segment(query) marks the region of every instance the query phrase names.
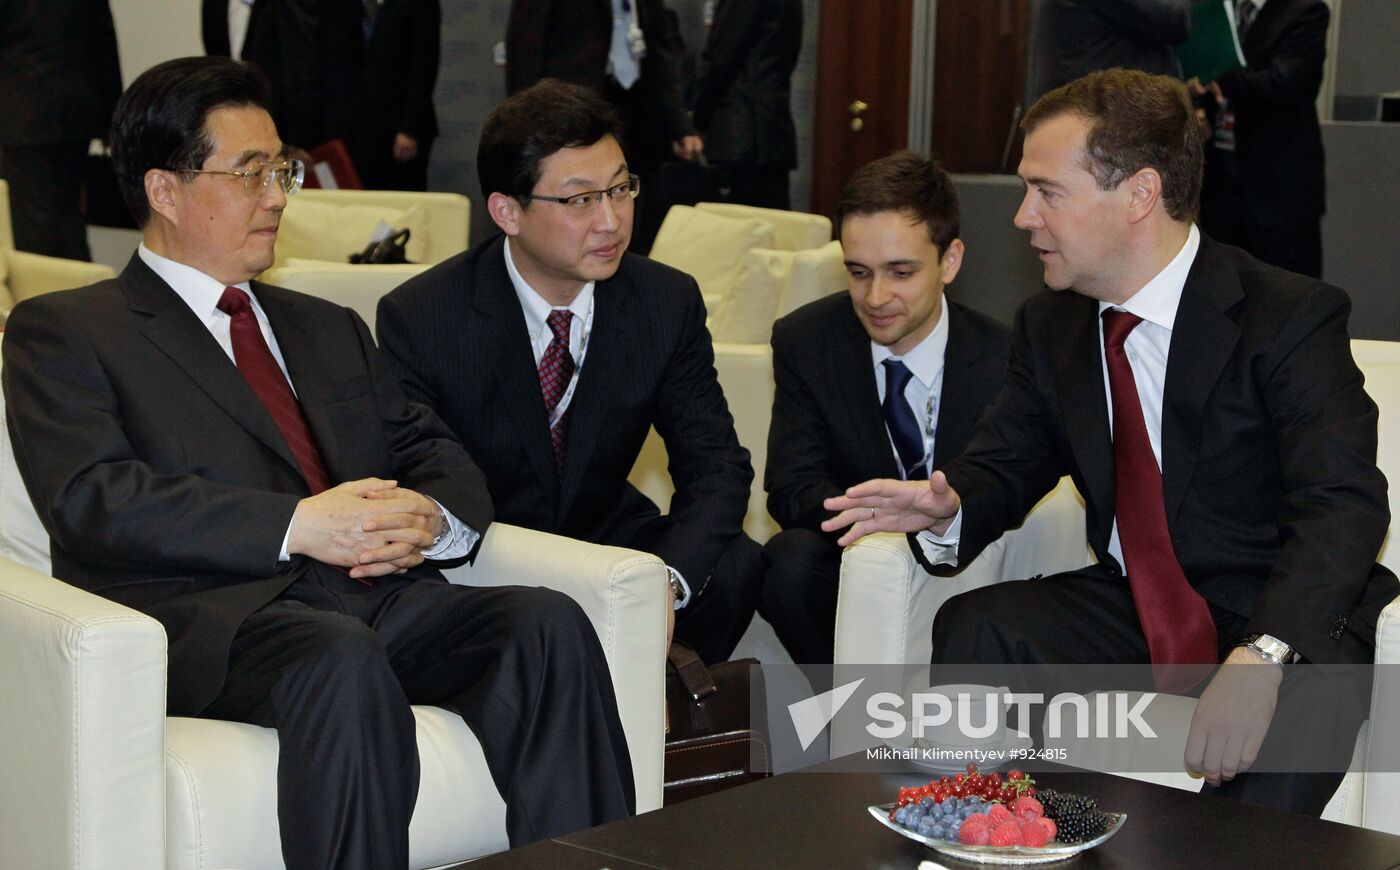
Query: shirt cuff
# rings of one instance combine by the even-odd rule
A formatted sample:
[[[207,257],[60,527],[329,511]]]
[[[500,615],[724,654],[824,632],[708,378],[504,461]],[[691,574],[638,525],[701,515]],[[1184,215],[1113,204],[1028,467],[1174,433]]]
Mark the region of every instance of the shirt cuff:
[[[944,535],[938,535],[930,530],[925,530],[917,534],[916,539],[930,565],[941,565],[958,566],[958,546],[960,539],[962,512],[960,508]]]
[[[429,498],[438,506],[447,524],[447,532],[438,543],[422,552],[423,558],[431,560],[443,560],[460,558],[469,554],[480,538],[480,533],[468,526],[448,511],[437,500]]]
[[[693,596],[689,585],[681,573],[672,567],[667,566],[668,576],[673,576],[679,583],[682,589],[683,595],[678,597],[674,603],[673,609],[678,611],[689,604]]]

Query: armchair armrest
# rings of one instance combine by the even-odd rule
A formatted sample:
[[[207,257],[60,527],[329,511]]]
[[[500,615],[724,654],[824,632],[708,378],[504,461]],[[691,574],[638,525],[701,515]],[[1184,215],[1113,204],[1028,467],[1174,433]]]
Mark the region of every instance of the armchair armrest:
[[[82,261],[51,257],[18,251],[7,251],[2,254],[9,258],[10,274],[9,281],[12,294],[16,302],[45,293],[84,286],[114,277],[116,273],[108,266]]]
[[[473,564],[445,571],[450,582],[484,586],[515,585],[542,586],[566,593],[580,604],[595,628],[607,658],[634,769],[638,813],[661,807],[663,785],[665,628],[669,586],[663,562],[655,556],[626,549],[594,545],[559,536],[495,522],[488,530]]]
[[[1383,610],[1376,626],[1376,664],[1371,703],[1363,794],[1364,798],[1361,823],[1363,827],[1400,835],[1400,795],[1395,794],[1400,785],[1400,599],[1396,599]]]
[[[162,626],[153,619],[5,559],[0,559],[0,764],[0,867],[127,868],[137,870],[164,866],[164,756],[166,640]]]

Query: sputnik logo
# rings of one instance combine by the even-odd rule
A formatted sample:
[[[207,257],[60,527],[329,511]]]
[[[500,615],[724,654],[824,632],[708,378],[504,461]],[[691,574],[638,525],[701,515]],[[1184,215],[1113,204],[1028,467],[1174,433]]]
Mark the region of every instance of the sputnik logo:
[[[807,750],[815,739],[849,700],[866,678],[862,677],[856,680],[817,695],[789,705],[788,710],[803,751]]]

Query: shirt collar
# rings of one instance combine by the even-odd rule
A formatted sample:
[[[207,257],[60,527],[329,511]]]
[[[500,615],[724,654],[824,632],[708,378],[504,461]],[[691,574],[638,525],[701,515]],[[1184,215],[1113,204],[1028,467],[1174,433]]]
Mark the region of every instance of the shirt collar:
[[[907,353],[900,357],[918,380],[928,389],[932,389],[936,378],[943,365],[948,339],[949,329],[947,321],[948,302],[945,296],[940,302],[940,311],[939,318],[932,332],[922,341]],[[878,370],[885,359],[896,358],[888,347],[871,341],[871,350],[873,365]]]
[[[248,281],[227,285],[191,266],[169,259],[152,251],[143,242],[138,247],[138,255],[185,303],[194,312],[201,317],[206,317],[218,310],[217,306],[226,286],[235,286],[247,292],[254,306],[258,304]]]
[[[1194,222],[1189,230],[1187,239],[1180,251],[1159,273],[1124,303],[1116,306],[1105,302],[1099,302],[1099,314],[1110,308],[1123,310],[1170,332],[1172,329],[1184,286],[1200,245],[1200,233]]]
[[[522,307],[528,332],[532,336],[538,335],[545,325],[547,317],[554,307],[527,283],[514,265],[509,238],[504,243],[505,261],[508,275]],[[578,318],[585,319],[596,283],[591,281],[585,284],[567,308]]]

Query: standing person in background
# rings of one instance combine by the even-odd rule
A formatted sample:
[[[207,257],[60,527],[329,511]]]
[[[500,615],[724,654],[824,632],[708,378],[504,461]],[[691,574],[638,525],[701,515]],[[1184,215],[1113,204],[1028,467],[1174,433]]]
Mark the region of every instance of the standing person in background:
[[[351,155],[364,186],[369,189],[426,190],[429,153],[439,130],[432,97],[439,69],[441,12],[440,0],[370,0],[365,17],[365,39],[361,97],[356,126],[350,143]]]
[[[1214,122],[1212,142],[1208,144],[1201,218],[1202,228],[1215,239],[1244,248],[1263,261],[1319,279],[1322,273],[1320,218],[1325,211],[1324,156],[1316,104],[1322,78],[1330,13],[1325,0],[1238,0],[1236,18],[1247,65],[1203,86],[1194,80],[1190,83],[1195,96],[1207,96]]]
[[[694,122],[705,138],[706,157],[724,168],[732,191],[731,202],[786,210],[790,207],[788,172],[796,166],[796,133],[790,107],[790,84],[801,46],[803,17],[801,0],[718,0],[702,57],[701,71],[692,106]]]
[[[115,32],[107,0],[0,0],[0,176],[8,181],[12,227],[17,250],[84,261],[90,259],[82,208],[82,187],[89,143],[93,138],[105,138],[122,85]]]
[[[236,5],[245,0],[205,0],[202,6],[202,30],[207,54],[231,57],[237,48],[238,58],[259,68],[271,83],[271,111],[280,134],[288,145],[308,151],[333,139],[350,137],[361,101],[359,72],[364,50],[364,22],[370,11],[362,0],[256,0],[250,7],[241,45],[237,45],[237,32],[228,25],[242,19]]]
[[[1040,29],[1044,35],[1038,42],[1049,54],[1048,63],[1041,65],[1039,79],[1028,95],[1028,105],[1047,92],[1095,71],[1119,67],[1181,78],[1181,67],[1172,46],[1186,41],[1191,31],[1191,0],[1045,0]]]
[[[506,82],[508,94],[514,94],[545,78],[556,78],[586,87],[610,102],[621,118],[630,171],[639,176],[643,188],[654,191],[660,166],[674,154],[688,160],[698,156],[702,142],[689,121],[677,76],[678,57],[685,49],[675,28],[669,26],[662,0],[511,0],[506,39]],[[648,210],[646,196],[637,200],[631,251],[647,253],[663,216]]]

